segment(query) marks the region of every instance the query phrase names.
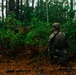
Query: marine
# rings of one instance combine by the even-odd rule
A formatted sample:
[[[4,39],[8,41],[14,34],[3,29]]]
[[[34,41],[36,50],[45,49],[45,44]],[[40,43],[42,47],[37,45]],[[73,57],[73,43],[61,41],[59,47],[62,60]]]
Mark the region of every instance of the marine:
[[[60,29],[60,24],[56,22],[57,23],[53,23],[52,25],[52,29],[53,33],[49,36],[48,43],[48,55],[50,60],[52,61],[52,58],[53,60],[55,55],[56,57],[57,55],[58,59],[57,63],[62,65],[67,63],[67,55],[68,43],[66,39],[66,37],[65,33],[61,32]]]

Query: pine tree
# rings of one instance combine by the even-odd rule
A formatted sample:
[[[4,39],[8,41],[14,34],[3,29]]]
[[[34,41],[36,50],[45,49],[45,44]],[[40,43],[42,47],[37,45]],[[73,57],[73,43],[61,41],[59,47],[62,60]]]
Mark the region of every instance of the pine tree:
[[[2,21],[4,21],[4,0],[2,0]]]
[[[16,0],[16,18],[19,19],[19,0]]]
[[[13,0],[9,0],[9,13],[12,12],[16,11],[15,10],[15,1]]]
[[[47,23],[49,21],[49,17],[48,10],[48,0],[46,0],[46,13]]]

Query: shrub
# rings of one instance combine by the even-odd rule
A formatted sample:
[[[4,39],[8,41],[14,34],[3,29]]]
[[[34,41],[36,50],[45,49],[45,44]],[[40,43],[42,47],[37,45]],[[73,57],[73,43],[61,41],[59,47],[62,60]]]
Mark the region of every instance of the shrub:
[[[21,49],[23,44],[24,44],[24,39],[25,35],[23,35],[22,27],[23,29],[23,27],[21,22],[15,19],[15,15],[13,14],[11,15],[10,15],[5,19],[4,23],[3,28],[0,28],[0,37],[1,35],[0,40],[0,44],[2,45],[1,48],[3,48],[7,50],[7,52],[13,50],[15,51]]]
[[[74,51],[75,50],[76,52],[76,20],[72,21],[73,20],[69,20],[64,24],[63,24],[62,28],[63,26],[63,30],[67,36],[69,43],[69,47],[70,51]]]
[[[24,37],[22,32],[20,32],[16,34],[14,32],[9,29],[8,30],[0,29],[0,37],[1,35],[0,39],[0,43],[2,46],[4,48],[8,51],[6,52],[13,50],[17,50],[21,49],[23,44],[24,44],[24,40],[23,42]]]
[[[43,21],[39,21],[37,18],[33,18],[30,24],[31,30],[26,34],[25,43],[33,45],[39,44],[37,45],[41,46],[48,44],[47,43],[48,38],[51,33],[51,24]]]

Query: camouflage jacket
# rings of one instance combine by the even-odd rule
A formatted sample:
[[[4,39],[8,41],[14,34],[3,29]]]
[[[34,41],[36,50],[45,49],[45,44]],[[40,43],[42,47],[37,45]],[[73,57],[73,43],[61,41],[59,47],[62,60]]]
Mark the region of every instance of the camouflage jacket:
[[[62,49],[66,47],[65,44],[66,43],[65,34],[62,32],[53,32],[50,36],[48,42],[48,48],[52,50],[58,49]]]

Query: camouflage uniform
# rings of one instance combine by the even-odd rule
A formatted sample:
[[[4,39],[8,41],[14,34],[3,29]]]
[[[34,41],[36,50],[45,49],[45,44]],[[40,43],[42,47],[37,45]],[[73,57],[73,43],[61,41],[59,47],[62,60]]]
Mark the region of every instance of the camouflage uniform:
[[[66,63],[67,56],[67,52],[66,48],[67,50],[66,46],[65,42],[66,44],[65,34],[63,32],[59,32],[59,30],[57,30],[53,32],[50,36],[48,42],[48,55],[50,59],[54,59],[53,58],[54,55],[58,56],[58,64],[63,64]],[[65,63],[63,63],[63,62],[64,62]]]

